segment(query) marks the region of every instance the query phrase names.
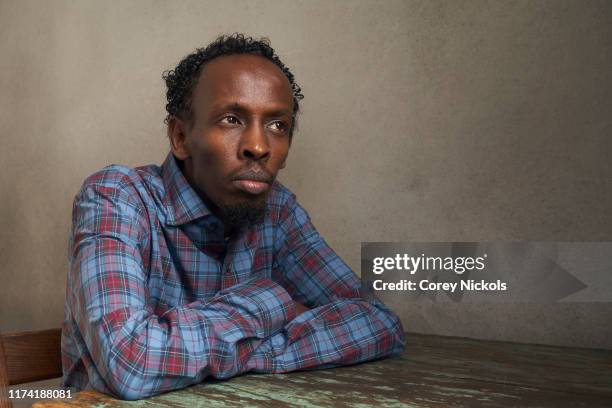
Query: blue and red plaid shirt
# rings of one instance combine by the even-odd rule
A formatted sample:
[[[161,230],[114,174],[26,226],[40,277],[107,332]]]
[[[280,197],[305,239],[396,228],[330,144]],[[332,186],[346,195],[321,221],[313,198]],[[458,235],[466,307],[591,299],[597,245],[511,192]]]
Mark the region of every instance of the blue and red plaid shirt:
[[[326,243],[313,226],[308,215],[287,188],[275,181],[268,197],[266,217],[263,223],[249,228],[230,240],[225,239],[223,225],[208,209],[183,176],[173,156],[169,154],[162,166],[150,165],[133,169],[113,164],[87,178],[74,201],[69,253],[70,263],[62,340],[63,385],[80,389],[91,388],[126,399],[137,399],[198,383],[210,376],[223,379],[245,372],[282,373],[300,369],[327,368],[401,354],[406,345],[402,325],[396,315],[374,296],[362,293],[360,280]],[[294,300],[312,309],[297,316]]]

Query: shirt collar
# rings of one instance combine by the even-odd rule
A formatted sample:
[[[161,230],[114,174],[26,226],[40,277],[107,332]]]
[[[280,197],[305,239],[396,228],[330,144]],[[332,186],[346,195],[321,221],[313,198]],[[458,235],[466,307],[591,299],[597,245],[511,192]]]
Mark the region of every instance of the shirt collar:
[[[166,220],[166,224],[176,226],[190,222],[198,218],[211,214],[211,212],[185,178],[172,152],[169,152],[162,166],[162,176],[166,194],[164,198],[165,204],[168,211],[168,216]]]

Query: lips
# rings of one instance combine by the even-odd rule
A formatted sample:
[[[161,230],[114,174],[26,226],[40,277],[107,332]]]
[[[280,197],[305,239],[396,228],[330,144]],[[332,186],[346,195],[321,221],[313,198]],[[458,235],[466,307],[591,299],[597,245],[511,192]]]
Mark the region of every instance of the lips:
[[[273,177],[266,172],[268,171],[262,170],[257,171],[252,169],[237,175],[233,180],[234,186],[240,190],[250,194],[256,195],[261,194],[268,190]]]
[[[256,195],[260,194],[268,190],[270,185],[266,182],[259,181],[246,179],[242,179],[238,180],[234,180],[233,183],[237,188],[245,192]]]

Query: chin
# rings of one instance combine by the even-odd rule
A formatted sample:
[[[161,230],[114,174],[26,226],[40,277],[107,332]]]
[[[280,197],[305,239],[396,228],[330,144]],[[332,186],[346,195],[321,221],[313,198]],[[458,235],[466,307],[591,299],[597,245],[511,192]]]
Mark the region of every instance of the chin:
[[[243,200],[239,200],[229,203],[225,203],[219,207],[222,214],[224,223],[231,228],[239,229],[246,226],[258,224],[264,220],[267,207],[266,204],[265,196],[260,198]]]

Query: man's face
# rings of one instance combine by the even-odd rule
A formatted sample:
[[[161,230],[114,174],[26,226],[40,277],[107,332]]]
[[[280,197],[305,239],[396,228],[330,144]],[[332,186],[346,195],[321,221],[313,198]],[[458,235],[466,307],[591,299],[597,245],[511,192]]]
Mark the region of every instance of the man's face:
[[[168,130],[174,155],[185,163],[183,170],[187,179],[197,190],[213,211],[225,218],[232,218],[232,212],[261,213],[265,207],[265,200],[278,171],[284,167],[290,145],[290,131],[292,124],[293,94],[288,80],[277,66],[262,57],[245,54],[219,57],[204,65],[192,98],[192,119],[189,123],[177,118],[170,121]]]

